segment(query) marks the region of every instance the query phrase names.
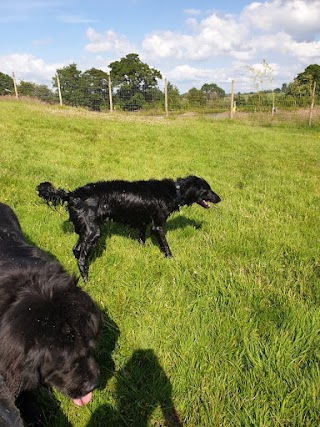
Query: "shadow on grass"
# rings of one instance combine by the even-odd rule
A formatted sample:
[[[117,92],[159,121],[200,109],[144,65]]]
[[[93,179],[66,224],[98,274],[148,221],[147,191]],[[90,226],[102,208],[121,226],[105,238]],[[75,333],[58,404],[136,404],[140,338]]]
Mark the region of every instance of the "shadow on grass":
[[[144,350],[140,349],[135,351],[128,362],[116,375],[116,409],[108,405],[102,405],[94,412],[87,426],[88,427],[104,427],[109,425],[115,427],[147,427],[149,419],[156,408],[159,404],[165,422],[164,426],[171,427],[182,427],[182,423],[174,406],[172,398],[172,387],[170,382],[164,371],[160,365],[158,359],[153,350],[148,349]]]
[[[129,361],[116,375],[116,409],[108,405],[101,405],[92,415],[86,427],[103,427],[107,426],[120,427],[147,427],[153,412],[157,407],[161,408],[164,424],[159,424],[168,427],[183,427],[182,422],[175,408],[172,398],[172,385],[161,366],[157,357],[153,350],[148,349],[144,350],[140,349],[135,351]],[[18,406],[28,427],[73,427],[62,410],[58,400],[53,392],[45,389],[35,392],[28,392],[21,396]],[[114,363],[110,357],[119,336],[119,330],[114,322],[105,313],[105,325],[99,345],[96,351],[96,357],[101,369],[100,389],[104,389],[107,381],[114,375]]]
[[[24,421],[24,425],[27,427],[49,427],[54,426],[73,427],[66,416],[61,409],[60,403],[54,394],[51,389],[42,389],[34,391],[28,391],[21,394],[17,400],[16,404]]]
[[[102,225],[101,230],[101,236],[95,249],[90,257],[89,264],[93,262],[98,258],[100,258],[107,249],[107,238],[112,235],[115,235],[134,240],[138,240],[138,230],[134,228],[117,223],[113,221],[106,221],[106,223]],[[203,222],[193,220],[185,217],[185,216],[180,215],[168,220],[165,226],[165,232],[172,231],[189,227],[192,227],[197,230],[201,229]],[[65,233],[74,233],[74,229],[72,223],[68,221],[66,221],[62,224],[62,228]],[[153,244],[158,245],[156,238],[150,233],[150,227],[148,227],[147,238],[151,238]],[[170,241],[169,244],[170,247]]]
[[[54,261],[54,260],[60,263],[59,259],[51,252],[45,249],[41,246],[40,246],[31,239],[28,234],[26,234],[23,230],[23,237],[26,243],[32,246],[36,247],[41,250],[44,254],[48,255],[48,260]],[[30,261],[31,260],[27,259],[25,261],[22,259],[21,258],[21,262],[24,262],[29,263]],[[37,264],[37,261],[36,262]]]
[[[109,380],[114,374],[115,366],[112,358],[112,354],[115,348],[118,339],[120,335],[120,331],[116,323],[111,319],[106,311],[103,311],[104,322],[104,326],[100,336],[98,344],[95,351],[95,358],[100,369],[100,377],[98,389],[105,389],[106,385]]]

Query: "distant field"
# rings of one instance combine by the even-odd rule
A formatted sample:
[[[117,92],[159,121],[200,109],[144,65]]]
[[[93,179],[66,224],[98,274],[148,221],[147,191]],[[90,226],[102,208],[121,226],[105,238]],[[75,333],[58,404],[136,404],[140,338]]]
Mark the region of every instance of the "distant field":
[[[96,355],[102,372],[100,387],[87,407],[80,409],[56,392],[55,397],[61,404],[60,409],[43,393],[42,403],[52,415],[48,427],[100,427],[179,427],[173,412],[178,412],[182,425],[189,427],[277,427],[315,427],[320,425],[320,245],[319,222],[320,192],[320,126],[262,123],[213,119],[209,117],[143,118],[134,114],[116,115],[91,113],[80,110],[1,100],[0,105],[0,134],[1,138],[0,167],[1,200],[14,208],[29,239],[57,257],[69,272],[78,273],[71,249],[76,239],[65,209],[50,210],[36,195],[35,186],[42,181],[49,181],[67,190],[96,180],[176,177],[194,174],[205,178],[223,201],[207,211],[196,205],[190,208],[184,207],[167,222],[167,236],[174,258],[164,259],[156,243],[148,236],[145,248],[136,242],[136,232],[116,224],[108,224],[91,264],[89,282],[83,286],[105,312],[107,323]]]

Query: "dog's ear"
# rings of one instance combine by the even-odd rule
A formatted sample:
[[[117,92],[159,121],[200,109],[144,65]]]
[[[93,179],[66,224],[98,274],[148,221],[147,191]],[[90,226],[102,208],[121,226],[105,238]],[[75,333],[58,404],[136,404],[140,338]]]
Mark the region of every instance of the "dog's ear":
[[[15,314],[13,314],[18,312],[14,310],[2,319],[2,326],[0,330],[0,371],[4,373],[7,386],[11,393],[15,398],[22,391],[27,388],[37,388],[40,384],[39,366],[42,357],[37,345],[31,343],[27,333],[28,326],[23,327],[17,326]]]
[[[11,325],[3,318],[2,323],[0,331],[0,370],[4,375],[6,384],[9,391],[12,396],[16,397],[19,391],[21,383],[21,371],[23,366],[24,360],[24,349],[21,345],[21,342],[11,335]]]

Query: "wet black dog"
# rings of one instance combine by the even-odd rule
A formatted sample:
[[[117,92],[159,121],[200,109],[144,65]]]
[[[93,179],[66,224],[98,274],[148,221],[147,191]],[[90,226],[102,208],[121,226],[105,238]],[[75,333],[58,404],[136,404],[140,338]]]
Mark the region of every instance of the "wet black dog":
[[[90,296],[78,287],[76,278],[67,274],[59,262],[53,259],[38,247],[31,245],[25,241],[17,217],[9,206],[0,202],[0,373],[13,400],[25,391],[37,389],[41,386],[54,387],[66,396],[72,399],[76,405],[82,406],[89,402],[98,383],[99,369],[93,357],[93,352],[102,324],[102,315]]]
[[[212,191],[209,184],[203,179],[195,176],[189,176],[185,178],[179,178],[175,181],[170,179],[139,181],[132,182],[120,180],[91,183],[70,192],[59,189],[55,189],[51,183],[45,182],[38,185],[37,190],[39,195],[50,205],[66,204],[69,213],[69,217],[79,238],[73,249],[74,255],[78,261],[79,269],[84,280],[88,279],[88,258],[97,241],[101,234],[101,225],[107,218],[139,229],[139,242],[143,244],[146,238],[146,228],[151,223],[151,230],[158,240],[161,250],[167,258],[172,256],[170,249],[165,236],[164,227],[168,217],[175,211],[179,210],[180,206],[196,203],[205,208],[210,208],[209,202],[220,203],[220,197]]]

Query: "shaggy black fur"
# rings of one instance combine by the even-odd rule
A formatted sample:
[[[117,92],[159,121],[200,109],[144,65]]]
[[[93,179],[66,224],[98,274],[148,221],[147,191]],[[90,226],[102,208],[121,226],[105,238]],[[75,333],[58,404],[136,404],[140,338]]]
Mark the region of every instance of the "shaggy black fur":
[[[0,202],[0,373],[13,400],[25,391],[36,389],[42,386],[55,387],[66,396],[71,398],[75,404],[82,406],[90,400],[92,391],[98,385],[99,370],[93,356],[93,352],[102,324],[102,315],[92,299],[77,286],[77,278],[66,273],[60,263],[50,257],[41,249],[26,242],[23,236],[17,217],[9,206]]]
[[[175,211],[179,210],[180,206],[196,203],[205,208],[211,207],[208,202],[219,203],[221,198],[213,192],[209,185],[204,179],[194,176],[189,176],[185,178],[179,178],[175,181],[168,179],[159,180],[137,181],[132,182],[120,180],[91,183],[70,192],[60,189],[55,189],[51,183],[45,181],[37,186],[38,195],[50,205],[66,204],[69,213],[69,217],[79,238],[73,249],[74,255],[78,261],[79,269],[84,280],[88,279],[88,257],[96,244],[101,234],[101,225],[107,218],[139,229],[139,242],[144,244],[146,237],[146,228],[150,223],[152,233],[156,236],[162,252],[168,257],[172,256],[170,249],[165,236],[164,227],[168,217]]]

